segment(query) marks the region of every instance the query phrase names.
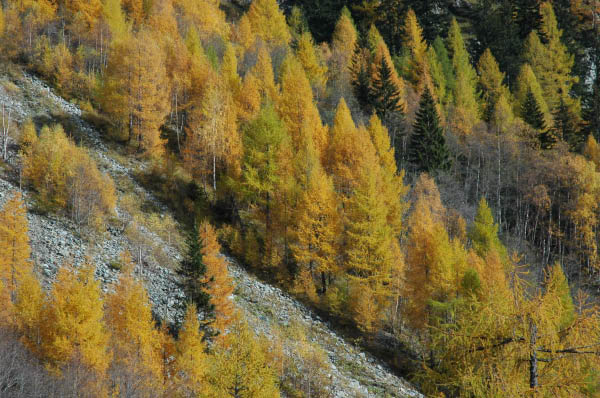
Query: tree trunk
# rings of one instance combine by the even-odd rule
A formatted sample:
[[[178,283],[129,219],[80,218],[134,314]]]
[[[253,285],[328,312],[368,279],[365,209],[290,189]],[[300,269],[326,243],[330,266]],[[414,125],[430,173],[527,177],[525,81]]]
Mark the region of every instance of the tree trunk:
[[[530,323],[530,331],[531,335],[530,340],[530,344],[531,352],[529,362],[529,371],[530,375],[529,379],[530,387],[534,391],[538,386],[538,366],[537,349],[536,345],[537,343],[537,327],[532,320]]]

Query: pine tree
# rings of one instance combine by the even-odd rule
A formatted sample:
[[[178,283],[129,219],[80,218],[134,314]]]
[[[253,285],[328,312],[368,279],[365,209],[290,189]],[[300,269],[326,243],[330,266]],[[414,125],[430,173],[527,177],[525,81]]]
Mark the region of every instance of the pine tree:
[[[522,39],[526,38],[532,31],[539,31],[542,23],[542,17],[540,13],[540,0],[516,0],[514,7],[514,12],[516,15],[516,24],[519,28],[519,34]]]
[[[528,91],[528,92],[524,103],[521,112],[524,121],[535,130],[542,149],[550,149],[556,142],[555,138],[548,130],[543,115],[532,91]]]
[[[544,117],[544,120],[548,125],[551,120],[551,115],[550,110],[546,102],[543,92],[535,74],[529,64],[525,63],[521,68],[516,82],[515,99],[516,99],[514,112],[523,119],[526,117],[522,112],[529,90],[533,95]]]
[[[571,151],[576,151],[584,143],[579,128],[573,115],[563,99],[562,97],[558,106],[553,113],[554,124],[552,128],[554,135],[568,144]]]
[[[380,119],[387,125],[391,122],[393,117],[395,123],[399,123],[403,116],[404,109],[399,89],[392,79],[392,70],[383,56],[377,68],[377,75],[373,82],[373,86],[371,96],[374,106],[375,111]]]
[[[414,126],[413,127],[414,131],[410,138],[408,149],[409,160],[414,163],[418,170],[429,172],[434,172],[437,170],[447,170],[451,163],[448,150],[446,146],[444,135],[436,108],[434,100],[427,87],[421,98]]]
[[[203,245],[200,236],[199,225],[195,222],[191,230],[188,234],[186,240],[187,250],[187,254],[182,264],[182,272],[186,280],[186,294],[191,302],[195,303],[198,308],[204,311],[211,311],[212,307],[210,304],[210,297],[206,290],[208,282],[206,274],[207,270],[203,257]]]
[[[593,84],[591,92],[588,95],[584,103],[584,132],[589,135],[592,135],[596,140],[600,140],[600,73],[596,73],[596,77]]]

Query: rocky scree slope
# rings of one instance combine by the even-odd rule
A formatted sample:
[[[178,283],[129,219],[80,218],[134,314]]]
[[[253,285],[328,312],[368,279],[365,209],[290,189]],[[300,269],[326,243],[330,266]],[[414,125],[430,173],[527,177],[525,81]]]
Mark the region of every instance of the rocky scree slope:
[[[310,309],[278,288],[260,281],[238,265],[233,258],[227,257],[230,272],[236,284],[233,300],[244,314],[255,331],[269,338],[282,335],[291,323],[303,329],[308,340],[326,354],[325,372],[331,383],[331,396],[337,398],[374,397],[422,397],[413,387],[395,375],[383,362],[363,352],[339,336]],[[0,104],[4,104],[14,120],[21,124],[26,118],[51,121],[57,118],[68,121],[68,126],[81,145],[89,149],[102,171],[108,174],[116,181],[118,198],[133,192],[141,200],[149,201],[162,214],[169,214],[169,209],[134,179],[135,167],[144,167],[143,163],[134,164],[115,155],[108,147],[97,130],[83,119],[81,109],[55,94],[51,88],[34,76],[24,74],[17,77],[0,76]],[[133,245],[119,226],[111,226],[102,236],[92,239],[80,236],[76,226],[66,217],[54,214],[43,215],[30,211],[28,217],[33,259],[46,287],[51,283],[58,269],[67,260],[77,265],[89,258],[96,267],[96,275],[106,292],[117,281],[119,271],[111,266],[123,250],[133,251]],[[171,322],[178,322],[182,317],[185,301],[178,274],[172,269],[151,260],[135,267],[135,275],[145,283],[156,315]],[[0,170],[0,204],[4,203],[13,189],[22,192],[29,208],[34,206],[31,192],[20,186],[17,170],[19,159],[14,145],[7,163],[9,167]],[[166,256],[178,262],[183,258],[178,247],[170,244],[149,228],[140,227],[140,233],[156,247],[161,248]],[[283,349],[289,361],[297,360],[292,341],[283,339]],[[116,210],[118,219],[126,219],[129,215],[119,205]]]

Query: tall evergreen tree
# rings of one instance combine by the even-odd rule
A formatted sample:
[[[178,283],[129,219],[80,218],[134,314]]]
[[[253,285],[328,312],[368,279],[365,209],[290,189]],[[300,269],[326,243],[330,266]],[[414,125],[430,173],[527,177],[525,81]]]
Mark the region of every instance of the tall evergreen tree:
[[[403,111],[399,90],[394,83],[392,79],[392,71],[385,58],[386,57],[382,57],[381,62],[377,69],[377,74],[374,80],[371,96],[373,100],[375,111],[380,119],[387,125],[395,115],[402,115]]]
[[[584,110],[583,114],[584,120],[584,132],[589,135],[592,135],[597,141],[600,140],[600,74],[597,70],[595,81],[591,92],[584,101]]]
[[[570,150],[574,151],[578,149],[583,142],[583,137],[581,136],[579,127],[574,116],[562,98],[561,98],[558,106],[553,113],[554,124],[553,131],[556,137],[562,138],[569,146]]]
[[[421,98],[414,126],[414,130],[409,143],[408,153],[410,161],[416,165],[419,170],[431,173],[436,170],[445,170],[449,168],[451,164],[449,153],[445,140],[443,129],[440,125],[440,121],[435,102],[428,88],[426,88]]]
[[[358,40],[356,42],[353,56],[351,62],[351,66],[352,86],[354,95],[363,109],[368,112],[370,107],[371,99],[370,79],[371,75],[369,55],[370,55],[367,45],[365,35],[360,35]]]
[[[525,39],[529,34],[533,30],[539,31],[541,26],[542,18],[540,12],[540,0],[516,0],[514,3],[514,8],[516,25],[519,27],[519,34],[521,39]]]
[[[547,128],[544,118],[544,116],[532,91],[528,90],[524,103],[523,102],[521,113],[524,121],[529,125],[537,132],[540,145],[542,149],[550,149],[556,142],[554,137]]]
[[[186,239],[187,249],[187,255],[182,264],[182,268],[181,272],[186,280],[186,293],[191,301],[197,305],[198,309],[210,312],[210,297],[205,290],[208,285],[206,277],[206,266],[203,259],[203,249],[198,227],[197,223],[194,224]]]

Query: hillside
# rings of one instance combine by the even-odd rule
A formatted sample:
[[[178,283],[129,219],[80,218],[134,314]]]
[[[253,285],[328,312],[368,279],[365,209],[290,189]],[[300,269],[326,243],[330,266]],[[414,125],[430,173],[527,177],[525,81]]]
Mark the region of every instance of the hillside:
[[[600,398],[600,3],[595,0],[251,0],[4,0],[0,2],[0,332],[0,352],[8,366],[0,376],[0,394],[101,397],[315,398],[369,396]]]
[[[309,308],[279,289],[260,281],[239,265],[236,260],[225,255],[235,286],[233,299],[258,335],[265,335],[271,342],[276,335],[284,346],[286,361],[300,361],[293,349],[298,347],[298,338],[304,334],[314,348],[325,353],[324,362],[318,371],[325,377],[327,395],[335,398],[374,397],[417,397],[421,396],[410,384],[398,377],[382,362],[341,337],[325,322]],[[36,214],[32,191],[19,189],[15,165],[17,160],[16,147],[11,147],[9,158],[0,178],[0,207],[15,190],[23,192],[28,209],[29,235],[33,260],[45,286],[49,286],[54,281],[58,268],[68,261],[80,266],[89,256],[95,266],[95,273],[104,291],[114,289],[113,284],[118,281],[119,271],[111,267],[124,249],[135,253],[136,247],[125,234],[120,222],[131,217],[124,209],[117,207],[117,217],[104,234],[91,240],[80,234],[80,230],[69,218],[55,214]],[[170,215],[170,210],[135,180],[135,169],[148,166],[143,162],[120,164],[123,159],[103,141],[96,129],[83,119],[80,108],[55,94],[54,90],[32,75],[16,72],[14,77],[0,76],[0,100],[12,114],[15,121],[21,123],[28,118],[51,123],[59,120],[73,127],[70,133],[81,146],[88,149],[102,170],[118,182],[119,199],[133,193],[138,200],[151,202],[153,208],[164,216]],[[153,313],[162,321],[177,323],[183,320],[186,302],[180,276],[170,267],[158,264],[152,254],[144,255],[144,265],[136,265],[135,276],[144,283],[151,301]],[[167,256],[177,264],[184,256],[178,247],[170,245],[151,229],[144,227],[141,232],[151,245],[165,251]],[[7,363],[12,353],[0,350],[0,363]]]

